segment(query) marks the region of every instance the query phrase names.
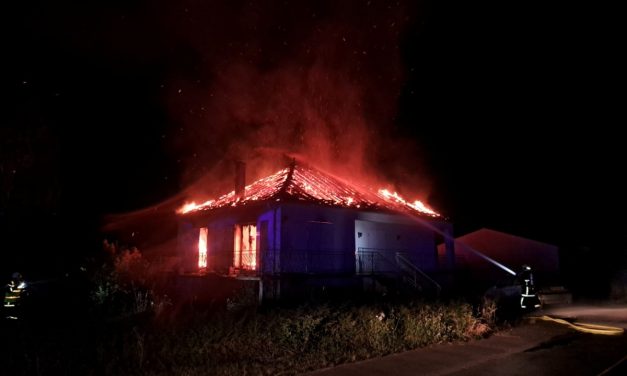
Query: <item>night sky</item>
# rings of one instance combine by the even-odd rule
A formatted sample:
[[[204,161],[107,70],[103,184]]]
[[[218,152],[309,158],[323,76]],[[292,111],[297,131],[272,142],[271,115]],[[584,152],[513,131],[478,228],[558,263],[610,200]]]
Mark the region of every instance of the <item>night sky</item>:
[[[222,190],[225,168],[232,159],[246,159],[253,177],[266,171],[254,163],[283,152],[297,152],[324,166],[339,164],[338,173],[352,169],[390,182],[409,197],[421,197],[453,220],[459,234],[485,226],[556,244],[579,254],[604,255],[604,268],[625,254],[624,185],[620,183],[625,158],[622,138],[618,134],[624,121],[618,110],[622,88],[618,79],[620,47],[610,11],[577,4],[423,1],[359,1],[349,2],[323,1],[106,1],[75,4],[69,1],[20,1],[3,4],[2,118],[0,128],[2,273],[27,268],[61,270],[99,247],[109,215],[141,211],[171,213],[171,209],[198,190],[198,181],[213,181],[209,194]]]

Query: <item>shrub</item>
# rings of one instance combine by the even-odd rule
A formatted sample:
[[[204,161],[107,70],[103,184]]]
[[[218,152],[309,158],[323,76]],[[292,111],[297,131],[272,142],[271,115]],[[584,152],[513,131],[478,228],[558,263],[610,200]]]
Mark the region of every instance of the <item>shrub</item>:
[[[115,243],[104,240],[103,247],[106,256],[104,262],[95,269],[92,278],[92,289],[89,295],[93,312],[112,318],[147,313],[161,313],[165,307],[171,303],[169,297],[155,295],[149,285],[149,264],[142,256],[141,252],[136,248],[121,247]]]
[[[161,320],[137,320],[109,321],[72,331],[73,335],[44,340],[37,336],[38,348],[47,343],[68,342],[62,346],[48,346],[45,353],[29,354],[40,358],[40,364],[71,365],[73,372],[89,374],[88,370],[97,370],[104,374],[149,374],[153,375],[180,374],[198,375],[207,374],[223,375],[254,374],[264,375],[293,374],[328,366],[377,356],[447,341],[465,340],[483,334],[479,329],[486,325],[482,319],[473,315],[471,307],[461,301],[448,304],[431,303],[341,306],[324,305],[289,308],[225,310],[218,312],[193,312],[183,319],[166,323]],[[50,373],[64,373],[55,367]],[[46,368],[38,371],[46,374]]]

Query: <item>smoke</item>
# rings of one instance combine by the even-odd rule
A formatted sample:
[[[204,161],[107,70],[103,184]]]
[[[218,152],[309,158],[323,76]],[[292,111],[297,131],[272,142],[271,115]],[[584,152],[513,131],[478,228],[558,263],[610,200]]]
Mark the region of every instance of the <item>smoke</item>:
[[[401,57],[402,43],[408,29],[421,22],[421,9],[411,1],[394,2],[372,1],[347,2],[329,1],[296,2],[278,1],[210,1],[181,0],[177,2],[159,1],[137,4],[115,20],[109,48],[142,66],[150,63],[154,72],[162,70],[158,96],[168,113],[170,127],[163,136],[167,151],[176,165],[180,187],[179,194],[150,208],[108,217],[104,229],[137,243],[137,236],[155,233],[154,228],[168,227],[152,217],[165,217],[184,201],[202,202],[232,190],[234,186],[234,160],[247,162],[247,183],[286,167],[286,156],[295,156],[350,182],[397,190],[409,199],[425,199],[429,188],[414,140],[400,139],[396,120],[405,71]],[[152,248],[167,231],[160,231],[145,242]]]
[[[415,10],[406,4],[382,2],[337,3],[329,1],[306,5],[302,3],[270,2],[264,6],[248,3],[199,7],[190,3],[186,11],[195,22],[182,24],[180,16],[169,20],[167,26],[179,31],[189,50],[187,63],[167,85],[165,98],[173,120],[181,125],[170,136],[172,151],[182,162],[181,182],[189,198],[200,200],[232,189],[232,166],[233,159],[247,162],[247,182],[274,172],[286,165],[284,155],[298,155],[312,164],[352,181],[364,184],[386,181],[409,181],[407,169],[415,167],[415,159],[408,165],[404,154],[417,154],[411,142],[394,139],[395,118],[403,77],[400,53],[401,38],[409,23],[415,21]]]

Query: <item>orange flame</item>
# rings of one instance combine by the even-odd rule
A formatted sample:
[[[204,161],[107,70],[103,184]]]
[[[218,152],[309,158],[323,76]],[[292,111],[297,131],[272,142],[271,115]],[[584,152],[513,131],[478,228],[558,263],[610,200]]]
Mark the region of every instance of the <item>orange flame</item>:
[[[198,262],[198,268],[207,268],[207,248],[208,228],[200,228],[199,237],[198,249],[199,253]]]
[[[237,206],[270,199],[276,194],[282,191],[299,199],[316,201],[337,206],[357,208],[385,208],[395,210],[407,210],[435,217],[442,216],[419,200],[411,202],[406,200],[397,193],[381,188],[377,192],[365,187],[358,187],[344,182],[320,171],[300,166],[296,166],[290,175],[290,168],[283,169],[274,174],[259,180],[245,187],[244,195],[240,196],[232,191],[214,200],[210,200],[200,204],[193,202],[187,203],[177,210],[178,214],[183,214],[198,210],[208,210],[228,206]]]
[[[213,201],[214,200],[209,200],[201,204],[196,204],[193,200],[192,202],[186,203],[179,208],[176,212],[179,214],[184,214],[195,210],[201,207],[210,206]]]
[[[241,203],[248,203],[269,198],[279,190],[281,184],[287,176],[290,168],[285,168],[274,174],[246,186],[243,197],[239,197],[234,190],[215,199],[206,201],[204,203],[198,204],[194,201],[186,203],[176,211],[179,214],[185,214],[193,211],[200,210],[217,208],[225,206],[235,206]]]
[[[422,213],[437,217],[441,216],[436,212],[428,207],[420,200],[416,200],[412,203],[408,202],[396,192],[391,192],[386,189],[379,189],[378,191],[379,195],[389,201],[395,202],[399,204],[404,205]]]

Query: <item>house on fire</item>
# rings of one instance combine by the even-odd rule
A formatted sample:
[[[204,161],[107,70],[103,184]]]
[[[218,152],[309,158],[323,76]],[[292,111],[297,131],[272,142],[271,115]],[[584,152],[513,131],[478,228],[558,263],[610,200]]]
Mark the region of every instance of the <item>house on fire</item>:
[[[394,193],[384,190],[375,191],[353,185],[320,170],[294,161],[290,166],[244,187],[244,164],[238,165],[235,190],[214,200],[198,205],[190,204],[180,210],[178,251],[182,256],[184,272],[197,275],[215,274],[230,278],[259,280],[260,291],[266,299],[298,293],[305,287],[345,288],[358,289],[403,287],[421,290],[439,290],[439,284],[453,267],[454,259],[453,242],[451,236],[453,226],[441,216],[418,201],[411,203]],[[438,257],[438,247],[441,243],[445,250]]]

